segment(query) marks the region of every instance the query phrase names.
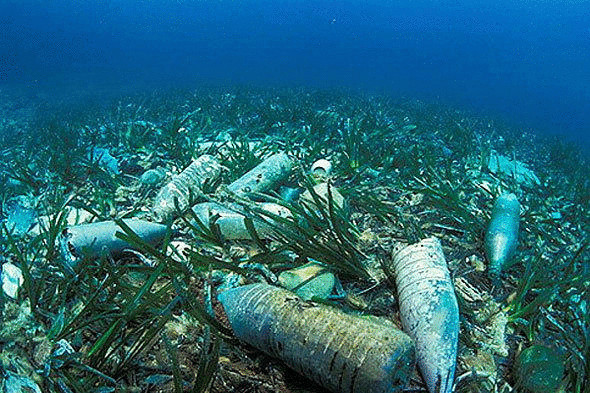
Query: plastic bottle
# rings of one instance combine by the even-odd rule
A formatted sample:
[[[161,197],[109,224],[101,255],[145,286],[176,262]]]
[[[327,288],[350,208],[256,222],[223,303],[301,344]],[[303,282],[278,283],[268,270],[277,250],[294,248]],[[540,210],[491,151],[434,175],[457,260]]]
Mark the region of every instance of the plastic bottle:
[[[335,308],[304,301],[290,291],[266,284],[252,284],[224,291],[219,296],[235,335],[240,339],[270,355],[279,358],[296,371],[334,392],[371,393],[382,393],[401,392],[414,369],[414,346],[411,339],[391,322],[383,318],[349,315]]]
[[[202,194],[202,188],[206,181],[212,182],[220,175],[221,169],[221,165],[213,156],[207,155],[202,155],[191,163],[188,167],[179,174],[173,176],[169,182],[160,190],[155,199],[153,209],[153,215],[156,220],[160,222],[164,222],[174,217],[176,210],[175,199],[178,207],[182,211],[189,207],[191,203],[195,203],[197,198]],[[192,197],[193,201],[189,201],[190,197]]]

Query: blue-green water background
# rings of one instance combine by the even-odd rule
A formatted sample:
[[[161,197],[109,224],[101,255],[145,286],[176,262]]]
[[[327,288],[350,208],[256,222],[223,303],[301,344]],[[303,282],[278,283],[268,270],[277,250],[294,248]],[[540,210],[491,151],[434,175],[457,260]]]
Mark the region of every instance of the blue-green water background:
[[[352,88],[364,91],[438,101],[507,120],[540,133],[567,135],[568,139],[590,143],[590,1],[411,1],[289,0],[285,1],[107,0],[0,0],[0,86],[24,86],[33,98],[41,94],[53,96],[83,91],[88,95],[106,95],[129,91],[177,86],[217,85],[296,86]]]

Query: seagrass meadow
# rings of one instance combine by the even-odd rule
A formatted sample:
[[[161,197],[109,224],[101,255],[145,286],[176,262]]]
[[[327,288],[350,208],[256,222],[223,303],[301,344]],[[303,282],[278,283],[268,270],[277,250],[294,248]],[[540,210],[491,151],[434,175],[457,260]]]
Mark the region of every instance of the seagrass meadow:
[[[297,374],[284,363],[236,339],[217,296],[224,287],[258,283],[277,284],[277,275],[316,260],[341,283],[336,296],[313,300],[351,315],[379,317],[402,329],[394,277],[386,267],[396,246],[432,237],[440,239],[458,302],[460,323],[454,392],[529,392],[539,386],[547,392],[590,392],[590,265],[588,241],[590,189],[588,152],[555,138],[543,137],[503,123],[439,104],[338,91],[294,89],[212,88],[162,91],[74,103],[28,98],[13,92],[0,91],[0,210],[1,214],[0,261],[3,265],[0,330],[0,368],[3,386],[48,392],[324,392],[323,388]],[[165,183],[205,153],[217,159],[222,169],[218,178],[203,185],[202,193],[192,199],[242,207],[250,240],[227,240],[213,221],[205,226],[190,209],[178,212],[161,244],[148,244],[121,219],[151,219],[154,198]],[[114,257],[82,258],[75,266],[65,262],[60,237],[66,226],[114,219],[121,229],[118,235],[135,249]],[[496,278],[489,277],[484,238],[496,196],[512,192],[521,204],[517,250]],[[270,156],[285,151],[295,164],[280,188],[247,197],[229,194],[225,187]],[[324,204],[320,203],[309,168],[321,158],[333,165],[325,180],[331,185]],[[278,203],[289,210],[288,219],[255,207],[252,200]],[[405,392],[427,392],[418,368],[413,368]],[[20,270],[22,277],[8,291],[8,264]],[[261,221],[278,231],[269,237],[258,236],[254,227]],[[537,385],[540,371],[551,370],[552,385]],[[521,356],[530,348],[544,348],[551,356]],[[297,189],[310,195],[306,202],[291,196]]]

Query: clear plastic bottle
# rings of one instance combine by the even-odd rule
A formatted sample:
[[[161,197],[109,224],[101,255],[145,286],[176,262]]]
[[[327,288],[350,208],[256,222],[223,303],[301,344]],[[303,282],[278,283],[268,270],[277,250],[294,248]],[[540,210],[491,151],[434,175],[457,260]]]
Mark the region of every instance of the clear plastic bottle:
[[[207,181],[212,182],[220,175],[221,170],[221,166],[217,159],[210,155],[202,155],[195,160],[184,170],[179,174],[175,175],[171,179],[159,192],[155,199],[153,209],[153,217],[160,222],[164,222],[174,217],[178,207],[181,211],[189,207],[193,203],[197,202],[197,198],[202,194],[202,187]]]

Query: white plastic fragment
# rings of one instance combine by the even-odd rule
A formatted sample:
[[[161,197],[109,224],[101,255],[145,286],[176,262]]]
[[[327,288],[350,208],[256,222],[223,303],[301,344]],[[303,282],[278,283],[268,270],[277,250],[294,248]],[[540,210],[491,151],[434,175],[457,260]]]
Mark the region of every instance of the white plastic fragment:
[[[24,195],[20,195],[5,204],[6,213],[7,217],[4,221],[6,226],[9,231],[18,236],[24,235],[29,230],[36,220],[37,214],[33,207],[33,203],[30,198]]]
[[[525,164],[519,161],[510,159],[497,153],[496,151],[491,151],[487,164],[487,168],[491,173],[498,174],[498,173],[514,177],[517,183],[522,183],[530,185],[540,185],[540,181],[533,171],[527,168]]]
[[[282,152],[273,155],[267,158],[257,166],[226,187],[229,191],[241,196],[251,193],[260,193],[273,189],[278,186],[281,181],[288,177],[292,169],[293,161],[286,153]]]
[[[8,370],[3,370],[5,374],[3,384],[4,386],[3,393],[21,393],[25,392],[36,393],[42,393],[40,388],[31,378],[17,374]]]
[[[325,178],[330,176],[332,171],[332,163],[329,161],[325,159],[319,159],[312,164],[311,171],[312,175],[319,177]]]
[[[513,256],[518,244],[518,238],[520,214],[520,205],[515,194],[510,193],[501,195],[495,200],[485,237],[485,249],[486,257],[489,263],[488,270],[490,278],[497,280],[505,266]]]
[[[18,291],[24,280],[21,269],[9,262],[7,262],[2,265],[1,282],[2,280],[2,288],[5,294],[11,298],[16,299],[18,295]]]
[[[75,266],[81,258],[97,258],[106,253],[116,257],[128,248],[134,249],[132,245],[121,239],[116,236],[116,232],[124,232],[115,221],[105,221],[88,224],[83,224],[65,228],[62,232],[60,242],[62,253],[69,266]],[[137,219],[126,219],[122,221],[144,241],[150,244],[154,245],[160,242],[164,237],[169,227],[165,225]]]
[[[324,209],[328,209],[328,202],[330,195],[334,205],[334,207],[344,210],[346,209],[346,202],[344,198],[337,188],[329,184],[324,182],[316,185],[313,188],[314,193],[318,196],[320,201],[324,208]],[[300,201],[304,202],[314,207],[317,207],[316,202],[313,196],[309,190],[306,190],[301,196]]]
[[[98,147],[94,147],[92,150],[90,155],[92,159],[96,160],[99,166],[106,170],[108,172],[112,174],[118,175],[120,173],[119,168],[118,160],[111,155],[108,149]]]

